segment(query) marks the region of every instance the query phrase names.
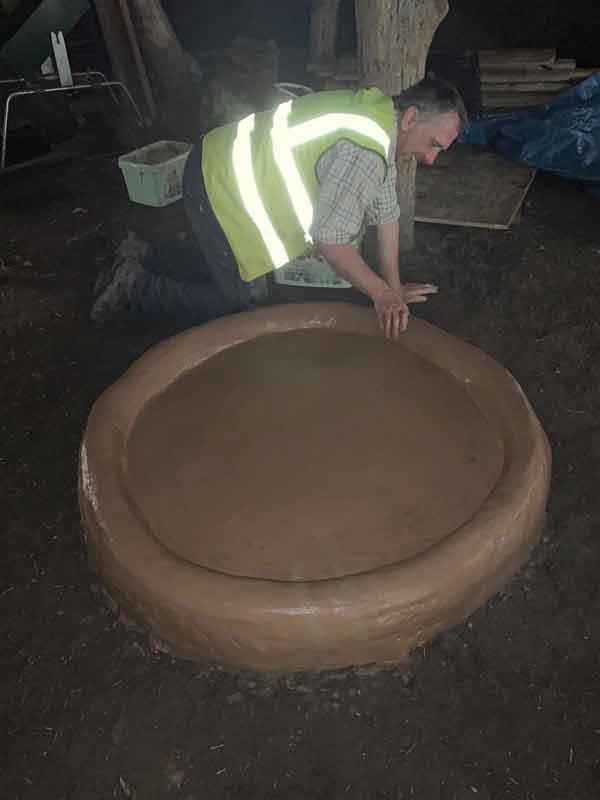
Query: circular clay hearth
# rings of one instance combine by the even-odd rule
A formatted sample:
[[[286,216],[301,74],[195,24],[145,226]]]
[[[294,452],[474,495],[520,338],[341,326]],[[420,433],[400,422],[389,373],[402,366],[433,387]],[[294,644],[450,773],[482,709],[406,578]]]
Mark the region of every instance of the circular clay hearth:
[[[236,315],[181,334],[149,351],[95,403],[80,454],[80,500],[91,562],[118,603],[166,649],[186,657],[215,660],[267,670],[318,668],[398,660],[415,646],[469,613],[503,585],[521,564],[541,528],[548,491],[550,456],[545,435],[518,385],[504,369],[480,351],[417,319],[398,343],[387,341],[379,333],[372,310],[343,304],[295,304]]]

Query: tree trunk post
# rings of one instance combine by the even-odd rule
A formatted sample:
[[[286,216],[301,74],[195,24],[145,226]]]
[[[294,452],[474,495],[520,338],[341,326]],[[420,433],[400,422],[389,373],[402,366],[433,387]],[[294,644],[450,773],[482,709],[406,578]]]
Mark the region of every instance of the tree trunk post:
[[[155,83],[160,99],[159,115],[166,119],[170,128],[181,133],[194,134],[197,127],[196,115],[194,111],[194,96],[188,59],[159,0],[128,0],[140,35],[140,42],[146,63]]]
[[[125,84],[137,101],[139,106],[143,108],[145,104],[147,114],[151,119],[155,114],[154,100],[148,81],[147,73],[142,59],[137,57],[134,46],[138,43],[131,41],[136,32],[131,32],[128,28],[122,14],[122,5],[125,0],[95,0],[94,5],[104,40],[106,48],[115,78]]]
[[[322,75],[331,75],[335,73],[338,12],[341,0],[313,0],[311,13],[308,69],[317,72]]]
[[[388,95],[397,94],[424,77],[428,52],[435,32],[448,11],[448,0],[355,0],[355,7],[358,41],[360,80],[362,86],[375,86]],[[400,224],[400,245],[402,252],[414,248],[414,222],[416,163],[412,157],[398,162],[398,194],[401,211]]]

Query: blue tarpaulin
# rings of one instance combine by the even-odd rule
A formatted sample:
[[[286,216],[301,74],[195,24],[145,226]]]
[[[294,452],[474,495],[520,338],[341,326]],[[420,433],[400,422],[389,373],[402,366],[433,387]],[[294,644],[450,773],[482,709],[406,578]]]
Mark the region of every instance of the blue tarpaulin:
[[[510,159],[543,170],[555,173],[567,179],[579,181],[600,197],[600,72],[596,72],[586,80],[559,95],[547,104],[534,109],[504,114],[473,121],[458,139],[462,142],[490,147]]]

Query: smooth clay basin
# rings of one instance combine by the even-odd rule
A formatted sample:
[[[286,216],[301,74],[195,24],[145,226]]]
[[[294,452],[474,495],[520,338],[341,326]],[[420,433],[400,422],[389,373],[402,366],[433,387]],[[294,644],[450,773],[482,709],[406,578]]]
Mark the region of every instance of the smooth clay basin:
[[[550,455],[547,440],[521,389],[508,372],[482,352],[424,322],[413,320],[399,343],[386,341],[376,327],[373,310],[342,304],[296,304],[240,314],[186,332],[150,350],[97,401],[90,416],[81,452],[80,499],[90,560],[115,600],[165,648],[178,655],[270,670],[334,667],[359,663],[397,661],[417,645],[469,614],[506,583],[520,566],[541,529],[549,485]]]

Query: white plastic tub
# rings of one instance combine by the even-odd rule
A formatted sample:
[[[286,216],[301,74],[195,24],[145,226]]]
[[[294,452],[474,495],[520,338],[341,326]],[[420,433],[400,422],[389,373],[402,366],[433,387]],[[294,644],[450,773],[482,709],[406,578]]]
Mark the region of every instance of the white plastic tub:
[[[149,206],[160,207],[173,203],[182,197],[182,183],[183,173],[188,154],[192,147],[190,143],[162,140],[151,144],[121,156],[118,163],[124,177],[130,199],[134,202]]]
[[[274,283],[281,285],[322,288],[350,288],[351,284],[339,276],[329,265],[324,258],[316,255],[302,256],[273,272]]]

